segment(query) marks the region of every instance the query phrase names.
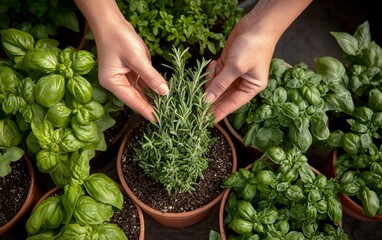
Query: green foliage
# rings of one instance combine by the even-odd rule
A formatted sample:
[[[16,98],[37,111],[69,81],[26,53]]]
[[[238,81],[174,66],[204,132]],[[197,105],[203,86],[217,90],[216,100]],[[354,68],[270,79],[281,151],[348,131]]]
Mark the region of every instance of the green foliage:
[[[123,197],[118,185],[114,181],[104,174],[97,173],[91,175],[81,183],[74,181],[64,187],[62,193],[57,191],[56,195],[49,197],[40,203],[33,211],[26,223],[26,228],[29,235],[28,240],[33,239],[41,239],[44,235],[53,239],[111,239],[123,240],[127,239],[123,231],[115,225],[108,223],[113,214],[116,209],[122,209]]]
[[[243,15],[242,9],[236,8],[237,0],[194,1],[190,0],[179,0],[175,1],[163,0],[158,1],[148,0],[143,1],[139,0],[134,0],[130,1],[124,0],[116,0],[117,4],[125,17],[133,26],[136,31],[143,39],[149,48],[151,55],[160,55],[171,62],[172,45],[182,50],[190,47],[190,51],[185,58],[192,56],[210,54],[216,54],[223,48],[228,35],[239,20]]]
[[[333,101],[339,101],[343,96],[337,95],[335,91],[338,88],[333,77],[324,77],[308,68],[306,64],[302,63],[293,66],[289,66],[281,59],[273,59],[271,62],[269,75],[268,86],[248,103],[228,116],[228,120],[232,123],[233,127],[239,131],[243,136],[243,144],[246,146],[253,146],[263,152],[273,146],[294,146],[305,153],[313,143],[329,138],[330,132],[328,126],[328,118],[326,112],[330,105],[326,104],[328,95],[331,94]],[[347,105],[337,104],[335,109],[341,109],[347,107]],[[349,92],[345,89],[342,93]]]
[[[336,59],[327,57],[316,60],[320,66],[319,73],[324,76],[338,76],[344,73],[344,77],[337,77],[341,87],[337,89],[339,94],[344,87],[351,93],[341,100],[335,101],[328,97],[331,106],[353,102],[353,108],[337,109],[339,114],[333,114],[332,121],[335,125],[337,121],[342,120],[343,124],[333,127],[329,137],[321,144],[332,149],[337,149],[336,172],[339,177],[341,186],[341,193],[351,197],[362,205],[365,215],[372,217],[378,214],[382,214],[381,200],[382,188],[381,153],[382,147],[381,143],[382,129],[382,110],[381,103],[382,95],[381,91],[382,75],[382,49],[371,38],[369,23],[366,21],[358,26],[354,34],[343,32],[331,32],[342,50],[346,67]]]
[[[325,175],[315,173],[309,165],[306,156],[294,148],[287,150],[277,147],[271,147],[261,158],[257,160],[248,168],[242,168],[232,174],[224,181],[222,186],[231,190],[225,206],[225,217],[224,222],[230,239],[349,239],[339,224],[343,215],[337,195],[339,191],[339,185],[336,179],[328,179]],[[272,156],[269,161],[266,156]]]
[[[0,30],[2,29],[15,28],[30,33],[35,39],[46,39],[56,35],[60,26],[74,32],[79,32],[78,9],[73,1],[63,0],[3,0],[0,4]]]
[[[141,143],[141,147],[135,151],[134,160],[138,162],[148,176],[163,184],[168,192],[175,191],[185,191],[189,192],[193,190],[198,178],[203,177],[203,172],[207,167],[210,160],[207,155],[210,146],[215,141],[210,134],[210,130],[213,126],[214,115],[210,110],[211,104],[205,101],[205,95],[203,89],[206,73],[202,72],[209,62],[204,60],[197,62],[197,67],[185,69],[185,55],[187,50],[184,51],[174,48],[173,61],[173,66],[169,66],[173,71],[172,75],[169,80],[170,92],[164,96],[159,96],[150,92],[156,117],[159,122],[150,125]]]
[[[28,33],[14,28],[4,29],[0,30],[2,47],[9,58],[0,61],[0,149],[5,150],[0,155],[0,177],[10,172],[9,163],[21,158],[25,151],[35,161],[39,171],[49,174],[56,185],[63,188],[63,194],[59,196],[52,196],[38,206],[27,221],[26,227],[31,239],[55,238],[60,239],[127,239],[122,230],[108,222],[116,209],[122,209],[123,197],[118,185],[104,174],[90,174],[90,159],[95,156],[95,151],[104,151],[107,147],[103,132],[113,126],[115,121],[112,117],[113,113],[123,110],[123,104],[98,84],[96,56],[89,52],[69,47],[58,49],[59,41],[51,39],[36,39]]]

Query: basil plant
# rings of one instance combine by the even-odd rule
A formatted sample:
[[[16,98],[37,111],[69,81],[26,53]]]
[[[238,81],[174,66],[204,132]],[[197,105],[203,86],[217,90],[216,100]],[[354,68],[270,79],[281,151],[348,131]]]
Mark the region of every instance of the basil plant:
[[[336,115],[333,115],[333,122],[340,121],[343,123],[340,128],[334,128],[329,137],[323,142],[326,147],[337,150],[336,169],[336,174],[340,180],[341,188],[341,193],[351,197],[362,206],[365,215],[372,217],[378,214],[382,214],[381,202],[382,186],[379,181],[382,179],[382,171],[380,171],[381,157],[382,115],[382,90],[381,86],[382,80],[382,49],[371,39],[370,28],[367,21],[357,27],[356,31],[353,35],[343,32],[331,32],[337,41],[342,51],[346,63],[346,67],[334,67],[334,64],[326,64],[327,67],[321,67],[321,74],[331,76],[345,73],[345,77],[341,79],[341,84],[351,93],[349,101],[353,102],[354,106],[351,111],[343,111],[339,110]],[[321,63],[328,62],[324,59]]]
[[[347,112],[353,109],[352,101],[347,101],[351,94],[339,83],[345,73],[339,73],[335,76],[324,76],[312,70],[304,63],[300,63],[294,66],[289,66],[281,59],[274,58],[271,62],[267,87],[249,102],[228,116],[228,120],[232,123],[233,127],[239,131],[243,136],[243,144],[246,146],[253,146],[263,152],[273,146],[295,147],[304,152],[306,152],[312,144],[327,139],[330,134],[328,123],[328,117],[326,113],[329,109],[342,109]],[[316,68],[324,68],[328,66],[321,62]],[[339,68],[343,65],[334,64]]]
[[[222,187],[231,188],[228,199],[225,205],[224,222],[229,239],[284,239],[288,240],[297,239],[350,239],[340,226],[342,215],[341,207],[337,195],[339,187],[336,179],[328,179],[325,175],[314,172],[307,162],[307,157],[295,148],[285,150],[280,147],[270,147],[259,160],[255,160],[249,168],[240,168],[223,181]]]
[[[109,222],[116,209],[122,209],[123,203],[123,197],[118,185],[105,174],[96,173],[91,175],[82,182],[74,181],[65,186],[61,192],[47,198],[38,205],[33,211],[26,223],[26,228],[29,236],[26,240],[45,239],[69,239],[90,239],[99,240],[106,239],[127,240],[125,233],[116,225]]]
[[[2,94],[0,100],[2,111],[14,117],[25,140],[24,144],[29,155],[35,159],[39,170],[44,173],[49,173],[58,187],[68,184],[79,166],[83,167],[84,172],[89,170],[89,161],[94,155],[96,151],[104,151],[107,147],[104,137],[103,132],[115,124],[115,120],[110,116],[112,110],[106,108],[113,101],[108,91],[102,91],[92,71],[96,71],[96,56],[85,50],[78,50],[72,47],[67,47],[63,49],[58,49],[59,41],[52,39],[41,39],[36,41],[29,33],[14,29],[1,30],[1,44],[9,59],[3,60],[0,66],[0,77]]]

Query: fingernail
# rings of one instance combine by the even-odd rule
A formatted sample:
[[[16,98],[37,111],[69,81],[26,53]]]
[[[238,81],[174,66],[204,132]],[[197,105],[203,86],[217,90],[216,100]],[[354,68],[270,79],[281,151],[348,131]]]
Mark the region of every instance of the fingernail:
[[[165,95],[169,92],[169,88],[167,84],[165,83],[163,83],[159,86],[158,91],[160,95]]]
[[[216,97],[213,93],[209,92],[206,94],[206,101],[209,102],[213,103]]]

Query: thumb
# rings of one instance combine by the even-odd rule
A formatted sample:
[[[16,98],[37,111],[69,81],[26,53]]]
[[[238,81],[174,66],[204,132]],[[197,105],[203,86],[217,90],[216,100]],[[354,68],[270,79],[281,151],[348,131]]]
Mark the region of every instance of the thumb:
[[[150,62],[146,61],[145,60],[145,64],[141,64],[137,66],[136,66],[135,70],[136,72],[140,77],[147,85],[147,86],[155,92],[160,95],[165,95],[168,93],[169,89],[168,83],[166,81],[158,71],[152,66]]]

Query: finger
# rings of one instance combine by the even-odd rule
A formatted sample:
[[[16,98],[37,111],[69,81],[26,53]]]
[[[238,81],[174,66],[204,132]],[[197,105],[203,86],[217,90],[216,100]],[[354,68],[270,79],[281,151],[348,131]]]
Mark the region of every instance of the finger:
[[[134,70],[147,85],[147,86],[155,92],[160,95],[165,95],[168,93],[169,89],[168,84],[158,71],[150,64],[150,62],[145,60],[143,64],[141,61],[141,64],[137,65]]]
[[[214,111],[215,117],[215,123],[217,123],[223,119],[231,113],[235,111],[248,102],[257,94],[254,93],[250,94],[246,92],[240,91],[236,88],[230,88],[220,96],[219,100],[214,103],[213,106],[212,110]]]
[[[231,68],[223,66],[222,71],[217,74],[215,78],[210,81],[208,86],[206,90],[206,100],[213,103],[215,101],[224,93],[227,89],[239,76],[239,74]],[[218,63],[217,67],[218,69],[219,65]]]
[[[119,99],[129,107],[134,110],[140,114],[145,118],[151,121],[157,121],[153,113],[154,111],[147,98],[142,88],[138,86],[133,86],[128,80],[125,75],[117,75],[113,76],[111,82],[114,83],[109,85],[103,86],[110,91]]]
[[[212,60],[207,67],[206,71],[207,73],[206,78],[209,79],[205,84],[204,86],[206,90],[207,89],[211,81],[215,76],[215,70],[217,62],[216,60]]]

